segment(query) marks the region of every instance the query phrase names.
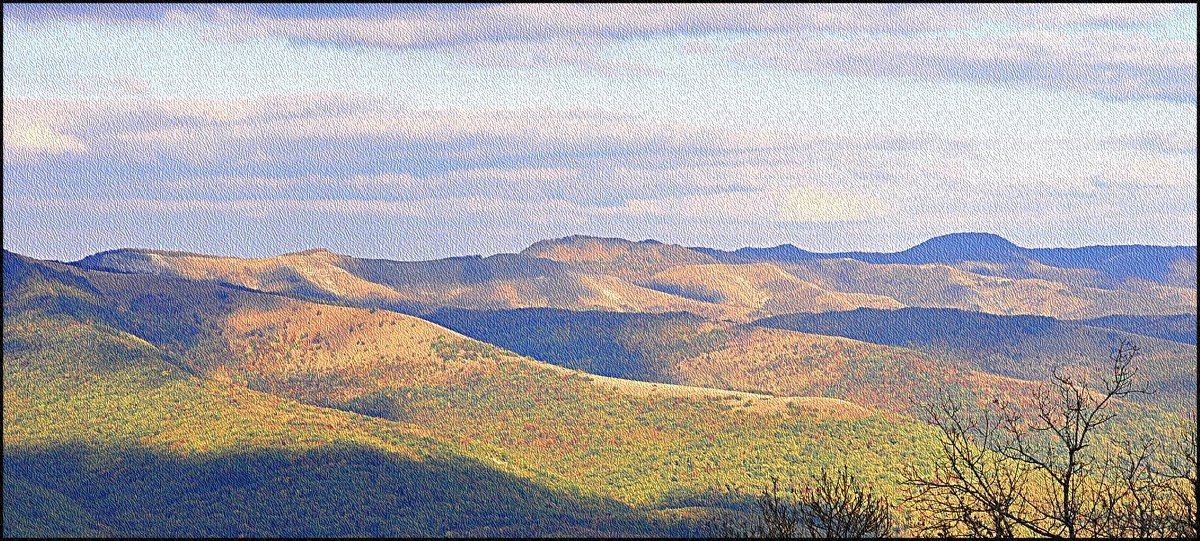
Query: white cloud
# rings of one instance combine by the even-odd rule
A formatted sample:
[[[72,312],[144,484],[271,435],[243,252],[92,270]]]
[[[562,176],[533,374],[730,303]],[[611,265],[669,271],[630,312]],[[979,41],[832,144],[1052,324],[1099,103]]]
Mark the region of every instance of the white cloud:
[[[469,41],[542,40],[566,35],[620,37],[680,32],[834,30],[911,31],[961,28],[967,26],[999,23],[1030,26],[1077,26],[1128,27],[1146,24],[1171,16],[1177,8],[1170,4],[989,4],[985,5],[947,4],[693,4],[689,5],[633,4],[515,4],[458,6],[440,9],[392,9],[386,5],[357,9],[283,9],[269,5],[64,5],[10,6],[5,15],[15,20],[30,21],[61,18],[110,22],[126,22],[211,20],[232,24],[253,25],[314,40],[367,43],[400,47],[441,45]]]
[[[459,60],[496,66],[542,68],[568,65],[608,75],[661,73],[652,63],[609,60],[599,53],[606,44],[637,38],[730,33],[761,36],[744,47],[737,47],[729,60],[762,59],[797,69],[867,76],[893,76],[961,80],[987,84],[1020,84],[1079,91],[1109,98],[1195,101],[1195,42],[1176,40],[1152,40],[1133,33],[1112,31],[1180,16],[1171,5],[885,5],[881,4],[733,5],[576,5],[510,4],[469,9],[417,11],[380,17],[306,18],[260,14],[235,14],[218,19],[227,34],[247,36],[275,35],[298,41],[388,48],[449,50]],[[993,27],[981,35],[971,35],[975,29],[999,26],[1018,30],[997,36]]]
[[[784,241],[798,230],[876,233],[847,225],[866,222],[907,236],[965,228],[997,231],[1016,219],[1032,230],[1043,216],[1075,230],[1125,231],[1123,223],[1195,214],[1195,44],[1174,33],[1153,34],[1141,25],[1179,16],[1177,7],[1068,5],[540,6],[508,5],[325,16],[271,13],[262,5],[218,8],[160,7],[140,15],[136,8],[36,7],[79,11],[67,23],[22,22],[21,7],[5,6],[6,45],[19,44],[8,80],[21,90],[4,98],[6,205],[14,197],[108,205],[134,217],[153,211],[166,231],[202,213],[219,226],[249,215],[281,226],[272,233],[304,229],[312,212],[366,225],[398,216],[417,231],[475,220],[537,237],[545,230],[655,236],[656,232],[703,231],[735,244],[768,237]],[[262,96],[254,99],[146,99],[152,96]],[[24,215],[56,219],[64,214],[42,205]],[[75,100],[20,99],[21,95],[92,96]],[[42,65],[64,65],[58,78],[38,69]],[[1156,100],[1100,100],[1085,95]],[[582,66],[594,72],[581,74],[560,66]],[[1136,198],[1138,217],[1122,204]]]
[[[1000,4],[978,5],[913,4],[694,5],[608,4],[504,4],[436,9],[393,10],[382,7],[314,13],[265,5],[184,6],[122,9],[70,7],[11,8],[5,19],[17,22],[48,18],[92,19],[110,23],[159,21],[206,28],[214,37],[247,41],[277,36],[294,42],[404,50],[437,51],[461,62],[538,70],[571,66],[608,76],[663,73],[655,61],[609,59],[605,53],[607,45],[635,40],[694,36],[747,35],[759,38],[728,52],[727,61],[760,59],[795,69],[872,77],[887,76],[968,81],[982,84],[1035,86],[1041,88],[1074,90],[1116,99],[1160,99],[1195,102],[1195,40],[1155,39],[1132,30],[1188,16],[1178,6],[1166,4]]]
[[[135,174],[141,190],[179,190],[186,194],[220,196],[228,190],[248,196],[283,195],[289,190],[326,195],[414,199],[423,197],[484,195],[512,199],[558,199],[611,205],[634,199],[758,191],[777,185],[798,185],[877,193],[882,197],[935,193],[950,185],[976,190],[1022,182],[1039,189],[1087,188],[1097,175],[1129,183],[1195,185],[1195,176],[1185,164],[1194,158],[1194,127],[1190,146],[1187,135],[1128,125],[1124,134],[1082,132],[1068,139],[1055,134],[963,138],[932,132],[908,134],[815,134],[776,128],[721,126],[711,128],[591,110],[528,109],[481,111],[415,111],[389,102],[329,94],[241,100],[102,100],[86,101],[5,99],[6,147],[39,148],[70,154],[71,159],[41,164],[45,168],[67,168],[56,175],[52,170],[14,170],[15,178],[54,178],[87,170],[97,183],[108,177],[107,193]],[[818,211],[800,206],[790,212],[798,216],[820,216]],[[842,216],[855,207],[839,207]]]
[[[669,5],[640,4],[598,5],[564,4],[505,4],[468,9],[422,10],[379,17],[309,17],[233,14],[221,18],[229,24],[304,40],[392,47],[439,47],[481,42],[524,41],[547,41],[572,36],[611,39],[678,33],[840,31],[904,32],[959,29],[998,23],[1036,27],[1085,25],[1108,27],[1132,26],[1162,19],[1174,13],[1171,5],[902,5],[868,4],[742,5],[713,4]]]

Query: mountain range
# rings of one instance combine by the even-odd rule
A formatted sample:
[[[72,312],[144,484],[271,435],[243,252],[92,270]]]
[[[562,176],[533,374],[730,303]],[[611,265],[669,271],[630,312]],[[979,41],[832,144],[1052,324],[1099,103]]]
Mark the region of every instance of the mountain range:
[[[143,249],[114,249],[68,263],[35,259],[4,250],[4,530],[6,536],[465,535],[696,535],[719,517],[753,512],[756,488],[772,476],[795,478],[851,461],[864,479],[884,488],[898,486],[900,464],[925,464],[938,445],[936,432],[922,421],[913,405],[934,396],[957,396],[973,404],[1004,396],[1023,408],[1052,369],[1070,369],[1096,377],[1116,342],[1126,338],[1140,345],[1139,378],[1153,394],[1119,402],[1127,432],[1148,434],[1196,411],[1196,247],[1121,246],[1023,249],[996,235],[969,233],[940,236],[898,253],[815,253],[788,245],[727,251],[644,241],[575,236],[538,242],[519,253],[414,261],[359,258],[320,249],[254,259]]]
[[[447,306],[471,309],[494,309],[530,307],[660,313],[682,311],[713,318],[743,321],[790,313],[814,313],[862,308],[952,308],[1006,315],[1041,315],[1075,320],[1120,315],[1176,315],[1196,312],[1196,247],[1115,246],[1068,249],[1024,249],[994,235],[958,234],[934,238],[911,249],[892,254],[861,253],[817,254],[786,245],[768,249],[742,249],[729,252],[643,241],[575,236],[535,243],[520,253],[420,261],[398,261],[357,258],[320,249],[261,259],[246,259],[149,250],[119,250],[95,254],[72,264],[81,268],[213,280],[254,289],[376,306]]]

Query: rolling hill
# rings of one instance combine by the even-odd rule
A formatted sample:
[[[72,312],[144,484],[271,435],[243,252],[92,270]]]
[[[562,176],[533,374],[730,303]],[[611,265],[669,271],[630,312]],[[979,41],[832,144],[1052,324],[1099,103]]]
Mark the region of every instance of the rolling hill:
[[[1186,320],[1106,318],[1089,325],[1050,319],[910,308],[794,314],[743,324],[730,320],[791,306],[780,298],[813,307],[821,298],[863,299],[799,278],[788,263],[726,265],[688,261],[676,248],[633,242],[665,255],[624,276],[590,273],[559,246],[549,253],[563,261],[519,255],[417,262],[357,259],[320,250],[254,260],[147,251],[110,251],[74,264],[40,261],[4,251],[5,535],[689,535],[729,509],[752,510],[752,491],[726,495],[722,486],[755,486],[771,477],[798,478],[820,467],[853,460],[861,476],[894,495],[900,464],[925,464],[934,445],[932,429],[909,416],[914,402],[947,392],[977,405],[996,393],[1019,401],[1030,394],[1036,372],[1030,350],[1068,359],[1085,342],[1114,338],[1117,328],[1148,325],[1170,333]],[[1194,395],[1195,347],[1141,336],[1152,363],[1147,373],[1165,396]],[[635,300],[586,311],[508,306],[559,303],[579,309],[591,290],[562,293],[563,283],[636,292]],[[1125,428],[1150,431],[1169,416],[1158,409],[1121,403],[1135,418]],[[981,275],[935,263],[937,272]],[[478,311],[454,305],[505,307]]]
[[[1188,288],[1196,285],[1197,246],[1153,246],[1135,245],[1113,246],[1092,246],[1077,248],[1022,248],[998,235],[985,233],[954,233],[933,238],[903,251],[891,253],[857,252],[823,253],[806,251],[789,244],[768,248],[744,248],[728,252],[706,248],[695,248],[700,252],[724,262],[755,262],[760,261],[797,262],[827,259],[850,259],[873,264],[899,264],[903,265],[981,263],[1012,265],[1034,262],[1047,267],[1088,270],[1106,277],[1111,284],[1132,278]]]
[[[183,277],[92,271],[4,252],[5,533],[96,535],[537,535],[687,534],[725,506],[749,506],[751,495],[731,501],[719,487],[759,483],[771,475],[798,477],[818,466],[853,456],[866,476],[890,487],[896,480],[896,463],[925,461],[931,434],[926,426],[847,402],[819,397],[788,398],[605,378],[542,363],[465,337],[425,321],[393,312],[323,304]]]
[[[414,261],[357,258],[320,249],[266,258],[247,259],[147,250],[118,250],[96,254],[73,264],[81,268],[213,280],[249,288],[320,300],[409,311],[441,307],[475,309],[544,308],[654,313],[686,311],[711,319],[741,321],[789,313],[901,307],[954,308],[1005,315],[1041,315],[1065,319],[1089,319],[1118,315],[1159,315],[1196,313],[1195,248],[1134,246],[1067,249],[1025,249],[994,235],[958,234],[935,238],[903,252],[885,255],[860,252],[821,254],[787,246],[761,249],[745,248],[730,252],[645,241],[576,236],[538,242],[520,253]]]
[[[1053,280],[1041,278],[1014,278],[978,273],[980,264],[964,265],[971,270],[944,264],[869,263],[847,258],[837,259],[822,259],[790,264],[779,263],[780,267],[798,277],[830,290],[860,292],[889,297],[906,306],[929,308],[953,308],[1003,315],[1038,315],[1080,319],[1121,314],[1168,314],[1195,311],[1194,289],[1190,298],[1183,289],[1166,286],[1153,286],[1135,291],[1107,289],[1082,285],[1065,272]]]
[[[642,283],[647,287],[691,299],[717,304],[749,309],[749,316],[754,318],[787,313],[836,311],[860,307],[895,308],[903,306],[893,298],[881,295],[835,291],[828,290],[786,272],[773,264],[762,263],[742,265],[716,264],[674,266],[656,273]]]
[[[913,401],[941,394],[980,397],[994,395],[1030,395],[1034,383],[992,373],[978,363],[912,349],[824,335],[725,322],[712,322],[691,314],[632,314],[539,309],[488,311],[440,309],[419,316],[479,340],[565,367],[602,375],[653,382],[752,392],[775,396],[819,396],[849,401],[897,413],[910,413]]]
[[[1094,374],[1105,369],[1109,350],[1122,338],[1130,338],[1145,351],[1140,360],[1140,379],[1157,393],[1151,398],[1158,402],[1194,408],[1196,388],[1196,346],[1156,338],[1039,316],[1002,316],[950,309],[907,308],[896,310],[865,309],[819,314],[794,314],[757,320],[753,325],[842,337],[908,348],[953,360],[960,365],[992,374],[1028,380],[1044,379],[1053,366],[1081,366]]]
[[[1009,315],[1024,314],[1081,319],[1120,314],[1154,315],[1196,312],[1196,246],[1095,246],[1079,248],[1022,248],[995,234],[957,233],[934,238],[903,251],[892,253],[853,252],[821,253],[806,251],[788,244],[770,248],[744,248],[732,251],[694,248],[727,264],[772,262],[805,279],[832,290],[889,295],[907,306],[957,308]]]
[[[613,501],[549,490],[519,469],[490,461],[495,452],[480,446],[466,448],[432,438],[420,427],[315,406],[194,375],[170,356],[139,337],[94,321],[17,310],[6,313],[4,348],[4,536],[192,536],[369,535],[380,536],[463,535],[570,535],[585,532],[670,532],[671,525]]]
[[[591,274],[606,274],[632,281],[644,279],[664,270],[681,265],[699,265],[717,263],[716,259],[703,253],[680,246],[649,240],[634,242],[616,238],[605,238],[576,235],[563,238],[536,242],[521,252],[522,255],[557,261],[583,272]]]
[[[119,250],[92,255],[74,264],[80,268],[139,274],[153,274],[216,281],[263,291],[276,292],[318,300],[330,300],[372,307],[444,306],[483,309],[527,307],[552,307],[637,312],[664,312],[684,310],[712,317],[744,318],[746,310],[679,297],[630,283],[616,276],[581,274],[558,262],[523,255],[503,254],[483,258],[478,256],[414,262],[354,258],[320,249],[268,258],[251,259],[141,250]]]
[[[1128,333],[1137,334],[1193,345],[1197,345],[1197,318],[1195,314],[1180,314],[1164,316],[1140,316],[1118,315],[1094,319],[1075,321],[1080,324],[1116,330]]]

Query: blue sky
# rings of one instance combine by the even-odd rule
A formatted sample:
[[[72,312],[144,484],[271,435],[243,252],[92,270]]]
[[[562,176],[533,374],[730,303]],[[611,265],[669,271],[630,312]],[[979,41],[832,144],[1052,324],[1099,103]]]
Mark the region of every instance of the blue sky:
[[[813,250],[899,250],[941,233],[992,231],[1028,247],[1109,244],[1196,244],[1196,9],[1194,5],[920,6],[472,6],[468,7],[294,6],[4,6],[4,245],[8,249],[40,257],[75,259],[102,249],[133,246],[259,257],[320,246],[359,256],[415,259],[515,251],[539,239],[579,233],[729,248],[790,243]]]

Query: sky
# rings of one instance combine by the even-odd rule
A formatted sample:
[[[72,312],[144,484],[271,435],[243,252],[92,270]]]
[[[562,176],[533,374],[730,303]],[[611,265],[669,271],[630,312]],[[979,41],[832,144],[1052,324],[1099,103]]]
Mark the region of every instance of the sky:
[[[898,251],[940,234],[969,231],[997,233],[1025,247],[1109,244],[1196,245],[1197,208],[1197,14],[1195,5],[482,5],[3,5],[4,248],[35,257],[72,260],[103,250],[133,246],[258,258],[317,247],[357,256],[409,260],[518,251],[537,240],[580,234],[723,248],[792,244],[815,251]]]

